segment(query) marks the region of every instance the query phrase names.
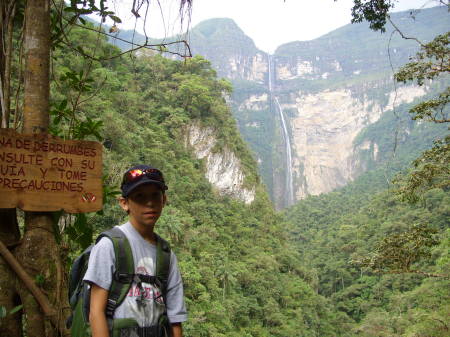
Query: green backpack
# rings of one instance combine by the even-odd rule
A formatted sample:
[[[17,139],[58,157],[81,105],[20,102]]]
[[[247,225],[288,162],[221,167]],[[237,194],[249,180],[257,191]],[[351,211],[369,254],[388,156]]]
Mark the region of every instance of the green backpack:
[[[125,330],[134,329],[138,336],[161,337],[172,336],[166,310],[160,318],[157,326],[145,328],[139,328],[137,323],[133,318],[113,319],[114,312],[123,301],[129,292],[132,282],[136,281],[140,287],[140,282],[150,283],[159,287],[165,304],[166,302],[167,284],[168,280],[170,260],[170,248],[168,243],[157,235],[156,274],[155,276],[142,275],[134,273],[134,262],[131,247],[127,238],[119,228],[115,227],[100,234],[96,240],[96,244],[102,237],[107,237],[112,241],[115,253],[115,271],[109,291],[105,313],[107,318],[110,331],[110,337],[126,336]],[[82,280],[88,268],[89,256],[94,245],[90,245],[75,261],[72,266],[69,279],[69,300],[72,311],[71,315],[67,321],[67,328],[71,330],[71,337],[86,337],[91,336],[89,320],[90,292],[90,286]]]

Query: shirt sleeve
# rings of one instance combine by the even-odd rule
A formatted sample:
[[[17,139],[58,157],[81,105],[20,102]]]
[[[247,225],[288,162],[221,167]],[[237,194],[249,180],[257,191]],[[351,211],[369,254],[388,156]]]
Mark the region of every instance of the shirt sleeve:
[[[167,295],[167,312],[170,323],[178,323],[183,322],[187,320],[187,313],[184,300],[184,295],[183,284],[180,271],[179,270],[176,256],[172,251],[171,255],[170,268],[169,273]]]
[[[88,268],[84,277],[83,280],[88,282],[93,283],[102,288],[109,291],[112,281],[112,276],[114,272],[115,266],[115,256],[113,244],[111,240],[105,237],[104,237],[92,248],[89,260]]]

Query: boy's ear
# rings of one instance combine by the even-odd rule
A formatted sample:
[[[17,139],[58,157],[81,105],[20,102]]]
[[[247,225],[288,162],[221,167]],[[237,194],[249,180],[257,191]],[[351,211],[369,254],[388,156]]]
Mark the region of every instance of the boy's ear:
[[[119,199],[119,204],[124,211],[128,212],[129,210],[128,202],[127,198],[125,198],[122,196],[120,196]]]

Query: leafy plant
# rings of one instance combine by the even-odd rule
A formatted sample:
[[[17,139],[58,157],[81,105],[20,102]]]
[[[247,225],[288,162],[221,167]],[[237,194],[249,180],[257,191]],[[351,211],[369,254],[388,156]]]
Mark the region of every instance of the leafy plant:
[[[421,46],[421,51],[417,53],[413,60],[408,63],[399,70],[395,75],[395,79],[400,82],[415,81],[420,85],[424,85],[426,80],[432,80],[438,77],[446,74],[450,74],[450,31],[434,38],[431,42]],[[439,123],[443,123],[450,122],[448,115],[448,110],[446,106],[450,101],[450,87],[448,87],[435,98],[430,100],[425,101],[418,104],[410,110],[414,120],[419,119],[424,119]]]
[[[435,141],[433,147],[425,152],[412,162],[412,169],[406,174],[398,174],[393,181],[395,187],[394,191],[401,199],[411,203],[415,203],[422,199],[426,191],[436,188],[441,188],[447,190],[450,186],[450,135],[444,139]]]
[[[23,309],[23,305],[19,305],[13,308],[8,312],[8,311],[5,306],[0,306],[0,324],[2,319],[8,316],[8,315],[12,315],[18,312]]]
[[[395,6],[395,0],[354,0],[354,5],[351,10],[352,16],[352,23],[358,23],[364,21],[368,21],[371,29],[375,31],[379,30],[384,33],[385,29],[385,26],[387,22],[387,18],[391,9]]]
[[[5,318],[7,314],[7,310],[4,306],[0,306],[0,319],[4,318],[4,316]]]
[[[41,274],[37,274],[35,277],[35,283],[39,286],[43,286],[43,285],[45,281],[45,276]]]
[[[376,245],[375,251],[371,254],[372,256],[362,259],[359,263],[363,266],[367,267],[378,273],[418,273],[431,276],[431,274],[412,268],[412,266],[420,260],[431,256],[430,249],[438,244],[439,240],[436,237],[437,230],[433,229],[426,225],[423,224],[419,225],[415,225],[408,230],[398,234],[392,234],[384,238],[381,242]]]
[[[81,71],[77,72],[70,70],[60,76],[60,85],[64,85],[68,97],[71,98],[70,106],[67,98],[63,98],[59,103],[53,103],[50,110],[51,122],[49,129],[50,133],[56,136],[72,139],[77,139],[81,140],[93,137],[98,141],[102,141],[101,130],[103,126],[103,121],[99,120],[95,120],[90,117],[83,114],[80,108],[81,104],[87,102],[88,98],[82,99],[83,95],[90,94],[92,98],[95,94],[94,89],[92,85],[94,82],[93,78],[89,77],[87,72]]]

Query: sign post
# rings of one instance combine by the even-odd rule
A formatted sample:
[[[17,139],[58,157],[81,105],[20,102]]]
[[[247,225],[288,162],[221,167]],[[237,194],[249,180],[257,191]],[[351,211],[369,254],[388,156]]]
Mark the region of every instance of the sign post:
[[[63,210],[69,213],[77,213],[99,211],[102,207],[102,145],[97,142],[87,141],[65,140],[45,134],[19,134],[10,129],[0,129],[0,208],[11,208],[18,207],[26,211],[54,211]]]

